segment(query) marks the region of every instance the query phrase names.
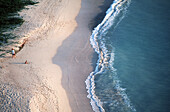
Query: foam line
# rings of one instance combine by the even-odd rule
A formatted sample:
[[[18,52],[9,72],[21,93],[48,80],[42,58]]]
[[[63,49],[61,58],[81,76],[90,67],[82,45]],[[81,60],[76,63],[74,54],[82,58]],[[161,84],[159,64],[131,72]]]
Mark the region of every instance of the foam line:
[[[97,64],[95,70],[96,71],[91,72],[87,79],[85,81],[88,94],[87,98],[88,97],[91,101],[90,102],[94,111],[97,112],[105,112],[104,108],[102,106],[103,103],[98,98],[95,93],[95,76],[103,73],[107,65],[109,64],[109,67],[111,67],[112,71],[116,71],[117,70],[112,67],[114,59],[114,53],[108,54],[108,52],[109,52],[105,46],[105,43],[101,41],[100,45],[99,46],[98,40],[104,39],[102,37],[106,32],[107,34],[108,29],[115,24],[115,27],[121,21],[124,16],[124,14],[123,15],[117,23],[114,23],[115,19],[120,13],[124,13],[126,10],[130,3],[130,0],[114,0],[109,9],[106,11],[106,15],[101,23],[94,29],[90,38],[90,40],[91,44],[95,51],[98,55],[98,59]],[[127,103],[130,107],[130,104],[126,94],[122,92],[125,98],[126,100],[127,98]],[[117,89],[124,91],[120,86],[119,83],[119,81],[116,82],[118,82],[117,87]]]

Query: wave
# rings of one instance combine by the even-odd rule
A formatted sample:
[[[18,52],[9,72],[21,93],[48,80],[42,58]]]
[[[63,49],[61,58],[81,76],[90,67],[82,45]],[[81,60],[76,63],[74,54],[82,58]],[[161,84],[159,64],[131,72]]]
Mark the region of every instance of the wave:
[[[98,55],[98,59],[96,67],[94,71],[90,73],[90,74],[86,80],[87,81],[85,81],[88,94],[87,98],[88,97],[91,101],[90,102],[94,111],[97,112],[105,112],[104,108],[103,107],[103,102],[96,96],[95,91],[95,77],[96,75],[100,75],[105,72],[108,67],[116,76],[116,70],[113,66],[114,58],[114,51],[113,47],[111,51],[110,52],[107,48],[105,43],[106,39],[102,37],[108,32],[109,28],[114,26],[114,28],[116,27],[123,18],[131,1],[129,0],[114,0],[110,7],[106,12],[106,15],[101,23],[94,29],[90,38],[90,40],[91,44],[95,51]],[[116,90],[123,99],[124,104],[125,104],[134,111],[136,111],[133,106],[132,107],[130,101],[125,91],[125,89],[121,88],[120,85],[120,81],[117,79],[115,79],[116,85]]]

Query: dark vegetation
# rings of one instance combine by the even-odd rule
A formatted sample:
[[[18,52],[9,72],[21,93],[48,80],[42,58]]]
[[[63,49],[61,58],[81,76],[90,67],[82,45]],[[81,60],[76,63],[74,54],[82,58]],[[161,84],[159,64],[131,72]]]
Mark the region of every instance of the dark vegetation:
[[[16,37],[10,34],[5,34],[3,33],[7,30],[11,30],[17,27],[18,26],[19,26],[25,21],[16,13],[19,11],[24,8],[24,6],[28,5],[32,5],[36,4],[36,3],[30,0],[0,0],[0,45],[4,44],[2,43],[7,43],[8,39],[14,38]]]

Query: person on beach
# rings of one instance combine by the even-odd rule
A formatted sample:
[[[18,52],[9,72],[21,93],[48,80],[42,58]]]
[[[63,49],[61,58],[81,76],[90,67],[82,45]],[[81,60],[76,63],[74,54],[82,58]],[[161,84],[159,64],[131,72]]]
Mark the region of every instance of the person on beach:
[[[16,56],[15,51],[12,47],[12,58],[15,58]]]
[[[25,64],[28,64],[27,60],[26,59]]]

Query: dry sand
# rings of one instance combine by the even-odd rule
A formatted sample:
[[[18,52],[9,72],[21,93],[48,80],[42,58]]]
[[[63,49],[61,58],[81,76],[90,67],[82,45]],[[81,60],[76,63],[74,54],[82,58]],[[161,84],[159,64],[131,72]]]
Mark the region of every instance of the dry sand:
[[[87,93],[85,87],[85,82],[84,82],[88,75],[93,69],[92,64],[93,50],[89,43],[89,38],[91,34],[89,27],[91,21],[96,15],[99,10],[97,7],[101,4],[103,0],[58,0],[40,0],[40,3],[36,6],[32,7],[28,10],[24,10],[20,13],[26,21],[21,27],[15,30],[15,33],[24,37],[22,38],[28,38],[28,42],[27,42],[22,50],[17,54],[15,59],[10,58],[0,63],[0,110],[5,111],[22,111],[45,112],[71,112],[69,111],[78,112],[91,112],[92,110],[89,99],[87,99]],[[29,64],[23,64],[27,60]]]

